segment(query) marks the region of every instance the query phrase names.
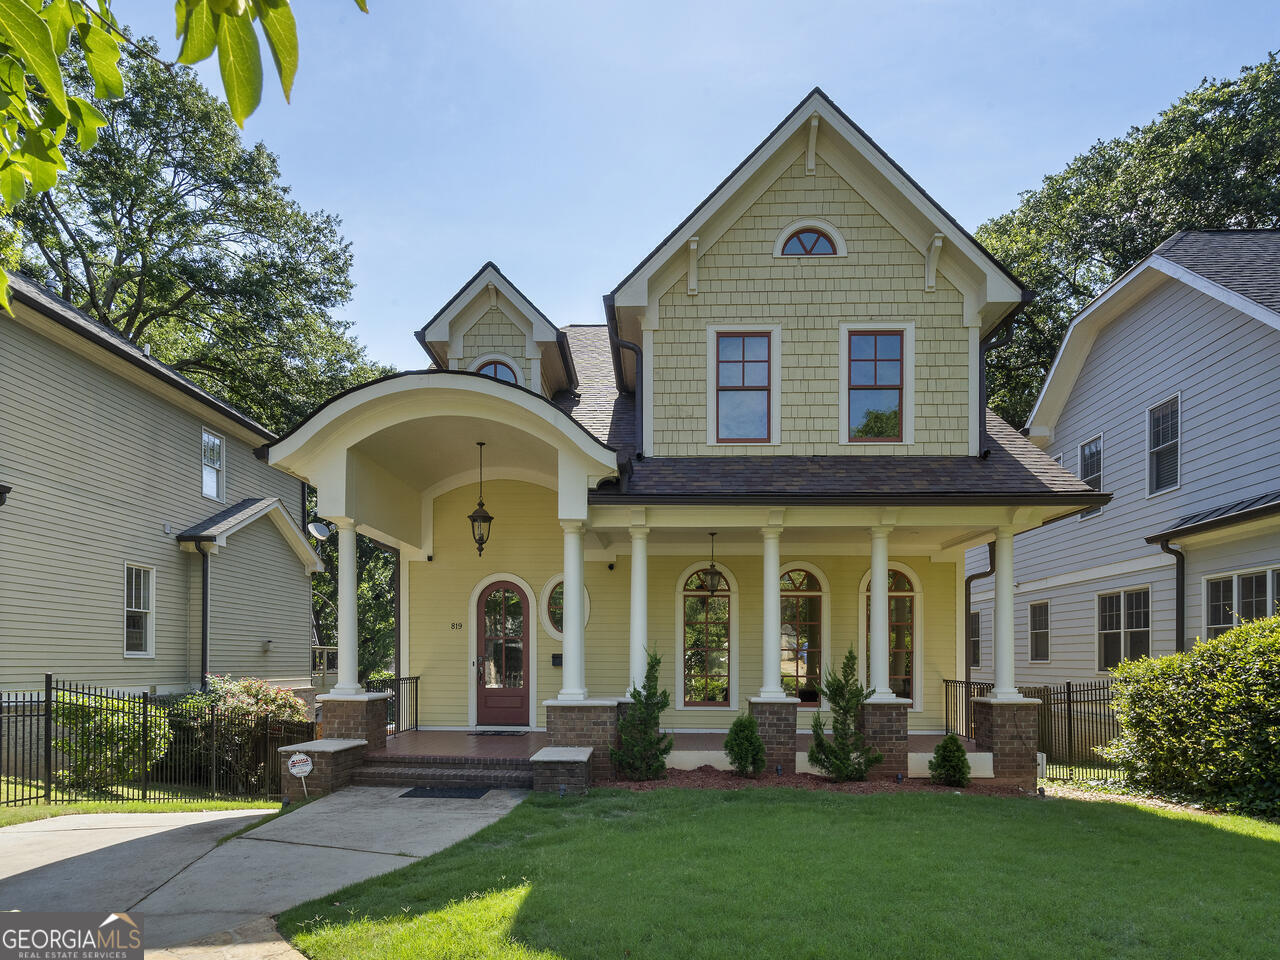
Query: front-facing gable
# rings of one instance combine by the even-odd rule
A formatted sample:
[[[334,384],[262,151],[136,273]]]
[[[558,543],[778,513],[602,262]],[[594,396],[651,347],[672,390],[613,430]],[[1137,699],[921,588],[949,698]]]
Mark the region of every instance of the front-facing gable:
[[[897,454],[976,455],[980,450],[979,342],[1027,297],[1025,290],[820,91],[815,89],[718,189],[606,298],[606,313],[617,338],[641,344],[644,451],[656,456]],[[903,365],[898,429],[890,442],[868,441],[849,428],[851,338],[879,331],[900,341]],[[749,332],[770,362],[767,426],[752,443],[728,442],[720,426],[717,337]],[[821,230],[826,239],[817,256],[793,256],[787,240],[799,229]],[[633,387],[635,363],[614,345],[619,384]]]

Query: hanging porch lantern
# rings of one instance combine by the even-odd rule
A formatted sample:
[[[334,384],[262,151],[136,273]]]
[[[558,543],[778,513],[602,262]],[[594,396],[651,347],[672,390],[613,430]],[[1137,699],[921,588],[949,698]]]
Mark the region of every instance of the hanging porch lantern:
[[[490,529],[493,518],[486,510],[483,499],[483,452],[484,442],[476,442],[479,448],[479,482],[478,499],[476,509],[468,516],[471,526],[473,539],[477,547],[478,555],[482,556],[484,547],[490,538]]]
[[[717,567],[714,556],[714,540],[717,534],[715,531],[708,534],[711,539],[711,558],[708,567],[704,573],[708,591],[711,595],[715,595],[724,585],[724,577]]]

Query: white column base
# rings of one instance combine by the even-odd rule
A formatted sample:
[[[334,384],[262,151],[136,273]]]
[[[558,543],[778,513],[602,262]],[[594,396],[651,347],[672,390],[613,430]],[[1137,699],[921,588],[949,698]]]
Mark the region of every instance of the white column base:
[[[891,691],[877,691],[866,699],[865,703],[896,704],[913,704],[914,701],[899,697]]]

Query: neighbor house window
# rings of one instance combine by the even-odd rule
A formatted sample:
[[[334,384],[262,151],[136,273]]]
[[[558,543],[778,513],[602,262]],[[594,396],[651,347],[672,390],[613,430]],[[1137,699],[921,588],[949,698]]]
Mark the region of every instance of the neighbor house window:
[[[883,332],[857,332],[849,333],[848,410],[848,440],[853,441],[902,441],[903,378],[903,333],[899,331]]]
[[[835,256],[836,248],[832,240],[825,232],[812,228],[803,228],[791,234],[784,244],[782,250],[782,256]]]
[[[1272,615],[1280,615],[1280,569],[1272,571]]]
[[[224,442],[222,437],[207,430],[202,430],[202,494],[209,499],[224,500],[225,486]]]
[[[1042,601],[1029,604],[1029,659],[1033,662],[1048,662],[1050,658],[1050,605],[1048,601]]]
[[[1206,581],[1206,635],[1210,638],[1216,637],[1242,623],[1280,613],[1280,568],[1214,578]]]
[[[914,699],[914,666],[915,636],[914,632],[916,592],[911,579],[903,572],[891,569],[889,573],[888,604],[889,658],[889,689],[895,696],[910,700]],[[868,590],[866,602],[868,633],[870,629],[870,598]]]
[[[724,706],[729,704],[730,670],[730,598],[728,585],[723,585],[714,595],[708,590],[706,571],[698,571],[688,577],[683,587],[683,672],[684,681],[683,701],[686,706]]]
[[[154,618],[153,569],[145,566],[125,565],[125,639],[124,652],[126,656],[151,656],[153,651]]]
[[[1102,481],[1102,438],[1100,434],[1080,445],[1078,455],[1080,479],[1095,490],[1101,491]],[[1079,516],[1084,517],[1094,515],[1100,511],[1102,507],[1096,506],[1083,511]]]
[[[1114,668],[1123,660],[1150,656],[1150,596],[1148,588],[1098,595],[1098,637],[1099,669],[1104,671]]]
[[[716,333],[716,371],[717,439],[721,442],[769,442],[771,411],[770,383],[771,373],[771,338],[769,333]]]
[[[1179,483],[1179,446],[1180,424],[1179,398],[1175,396],[1148,410],[1148,493],[1153,494],[1177,487]]]
[[[804,704],[816,704],[820,701],[822,645],[822,592],[820,583],[812,573],[802,569],[794,569],[783,574],[780,581],[781,601],[781,672],[783,689],[789,697],[796,697]]]
[[[514,384],[518,382],[515,372],[507,363],[496,360],[491,360],[481,365],[477,370],[481,374],[503,382]]]
[[[1212,579],[1207,582],[1207,590],[1206,633],[1208,638],[1215,638],[1235,626],[1234,613],[1234,579],[1230,577]]]
[[[971,667],[976,668],[981,666],[980,626],[981,620],[980,612],[973,611],[968,614],[968,631],[969,663]]]

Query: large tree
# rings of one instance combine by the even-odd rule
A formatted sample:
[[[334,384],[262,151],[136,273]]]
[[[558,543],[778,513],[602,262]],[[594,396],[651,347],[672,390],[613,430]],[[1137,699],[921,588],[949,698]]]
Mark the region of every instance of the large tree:
[[[336,216],[302,209],[281,181],[277,160],[261,143],[246,147],[227,107],[204,88],[190,67],[169,68],[145,56],[123,60],[129,96],[120,100],[92,100],[105,118],[93,149],[65,148],[67,172],[48,192],[31,195],[16,207],[11,219],[22,231],[24,268],[95,318],[138,343],[150,346],[157,357],[272,428],[283,429],[335,392],[380,373],[331,311],[349,299],[351,254]],[[91,101],[93,79],[83,70],[70,73],[69,85]]]
[[[1173,232],[1185,229],[1280,227],[1280,66],[1274,53],[1262,64],[1243,69],[1238,79],[1206,79],[1146,125],[1132,128],[1125,136],[1096,143],[1058,173],[1046,176],[1040,188],[1022,193],[1017,209],[982,224],[975,235],[1036,292],[1036,300],[1026,311],[1009,346],[989,355],[989,403],[1015,425],[1025,422],[1071,317],[1122,273],[1140,261]]]

